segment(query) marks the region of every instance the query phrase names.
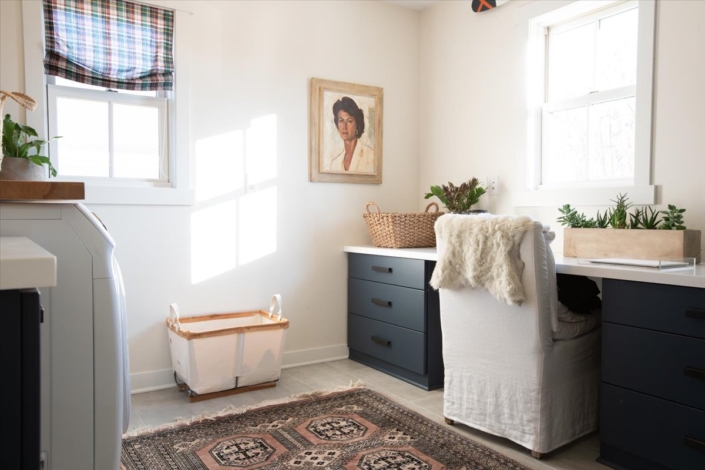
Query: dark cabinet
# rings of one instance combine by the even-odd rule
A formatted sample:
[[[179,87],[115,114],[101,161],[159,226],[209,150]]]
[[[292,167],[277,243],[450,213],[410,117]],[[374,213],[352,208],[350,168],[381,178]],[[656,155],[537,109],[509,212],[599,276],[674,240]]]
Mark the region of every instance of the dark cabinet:
[[[443,387],[444,372],[443,368],[439,301],[438,292],[433,290],[428,283],[436,262],[416,259],[349,253],[348,292],[348,343],[351,359],[389,374],[425,389],[430,390]]]
[[[684,470],[705,468],[705,289],[607,279],[603,279],[603,334],[600,447],[600,462],[615,468],[641,470]]]
[[[0,454],[2,462],[2,468],[28,470],[35,470],[39,467],[40,445],[40,332],[41,312],[39,293],[36,289],[0,290],[0,318],[3,326],[0,330],[0,374],[2,374],[2,383],[0,387]]]

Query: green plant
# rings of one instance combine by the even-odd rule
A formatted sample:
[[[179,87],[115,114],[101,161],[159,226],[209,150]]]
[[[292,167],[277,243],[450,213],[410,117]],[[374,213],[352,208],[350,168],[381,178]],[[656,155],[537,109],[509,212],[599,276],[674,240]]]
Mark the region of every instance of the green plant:
[[[485,189],[481,187],[477,178],[473,178],[457,187],[450,182],[446,185],[438,186],[431,186],[430,192],[425,195],[425,199],[435,196],[440,200],[451,213],[465,213],[469,211],[472,205],[476,205],[481,196],[486,193]]]
[[[630,229],[637,229],[641,228],[642,220],[643,215],[644,217],[644,211],[641,211],[643,210],[637,208],[633,214],[629,214],[630,219],[629,226]]]
[[[606,228],[609,226],[610,218],[610,211],[608,210],[601,216],[599,211],[597,212],[596,221],[596,228]]]
[[[16,123],[11,118],[9,114],[6,114],[3,121],[2,138],[2,149],[5,158],[10,157],[27,159],[40,166],[44,164],[48,165],[52,177],[57,175],[56,170],[48,157],[40,155],[41,148],[50,141],[60,137],[55,137],[47,141],[39,139],[30,139],[39,135],[33,128]]]
[[[570,204],[566,204],[557,210],[563,215],[556,220],[562,225],[571,228],[578,228],[582,225],[582,221],[585,217],[584,214],[578,214],[576,210],[571,207]]]
[[[617,200],[611,200],[616,203],[616,207],[611,211],[610,220],[610,227],[618,229],[623,229],[627,228],[628,213],[628,209],[633,205],[627,202],[628,200],[626,193],[623,195],[620,193],[617,198]]]
[[[679,230],[687,229],[683,223],[683,214],[685,210],[669,204],[667,211],[655,211],[649,206],[644,206],[640,209],[635,209],[634,213],[627,212],[634,204],[628,202],[627,195],[620,193],[614,201],[617,207],[609,208],[603,215],[598,211],[595,219],[586,217],[584,213],[579,213],[567,203],[557,210],[563,215],[556,220],[568,228],[606,228],[610,226],[617,229],[643,229],[652,230],[656,229]],[[659,220],[660,214],[664,214],[663,219]],[[659,226],[663,221],[663,225]]]
[[[668,211],[659,211],[663,214],[665,214],[663,217],[663,224],[659,229],[670,230],[684,230],[687,228],[682,224],[684,223],[682,214],[687,210],[683,209],[679,209],[674,205],[668,204]]]
[[[644,206],[641,212],[640,226],[644,229],[652,230],[653,229],[657,229],[659,224],[662,222],[658,219],[660,211],[654,211],[650,206]],[[647,215],[647,208],[650,213],[651,214]]]
[[[591,218],[587,219],[584,213],[579,213],[568,204],[567,204],[557,210],[564,215],[556,220],[561,223],[561,224],[570,228],[597,228],[599,225],[599,212],[598,215],[598,220]]]

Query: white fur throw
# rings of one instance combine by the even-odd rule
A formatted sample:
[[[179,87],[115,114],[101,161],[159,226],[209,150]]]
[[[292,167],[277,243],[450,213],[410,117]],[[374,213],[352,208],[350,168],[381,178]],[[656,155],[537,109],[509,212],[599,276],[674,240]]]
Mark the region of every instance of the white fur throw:
[[[487,289],[494,297],[511,305],[520,305],[525,299],[521,278],[524,264],[519,257],[519,246],[526,231],[533,226],[534,221],[529,216],[500,216],[488,214],[474,215],[446,214],[438,219],[435,224],[435,232],[439,243],[443,242],[444,248],[440,255],[430,281],[431,286],[435,288],[455,289],[466,287]]]

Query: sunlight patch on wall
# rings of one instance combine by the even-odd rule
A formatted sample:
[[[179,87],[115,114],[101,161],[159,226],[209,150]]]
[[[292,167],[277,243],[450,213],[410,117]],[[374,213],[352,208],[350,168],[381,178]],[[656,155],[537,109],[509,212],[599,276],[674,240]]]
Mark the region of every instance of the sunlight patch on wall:
[[[191,214],[191,284],[197,284],[237,267],[237,209],[238,201],[234,199],[214,206],[199,210]]]
[[[243,265],[275,252],[277,248],[277,187],[271,187],[267,189],[249,193],[240,199],[239,226],[239,253],[240,265]]]
[[[191,214],[191,283],[197,284],[233,270],[239,265],[248,264],[277,251],[277,115],[271,114],[251,120],[247,129],[228,132],[198,140],[196,144],[196,199],[201,207]]]
[[[277,175],[277,124],[276,115],[272,114],[251,120],[251,125],[246,132],[246,161],[247,185],[254,185],[275,179]]]
[[[197,202],[203,201],[238,190],[244,186],[244,153],[243,130],[237,130],[198,140],[195,147],[196,161],[195,193]]]

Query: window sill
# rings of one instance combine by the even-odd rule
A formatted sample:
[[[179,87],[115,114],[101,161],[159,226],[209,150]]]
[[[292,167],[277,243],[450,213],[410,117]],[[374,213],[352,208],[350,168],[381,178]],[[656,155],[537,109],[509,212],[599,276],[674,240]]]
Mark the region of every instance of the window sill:
[[[525,191],[514,191],[512,197],[514,207],[552,207],[570,204],[574,207],[587,206],[612,206],[618,194],[626,194],[630,202],[636,205],[650,205],[656,203],[655,186],[651,185],[643,186],[630,186],[595,188],[569,189],[545,189]]]
[[[85,204],[137,205],[193,205],[195,202],[195,191],[192,189],[185,189],[158,187],[145,187],[107,186],[91,185],[87,183],[85,186]]]

